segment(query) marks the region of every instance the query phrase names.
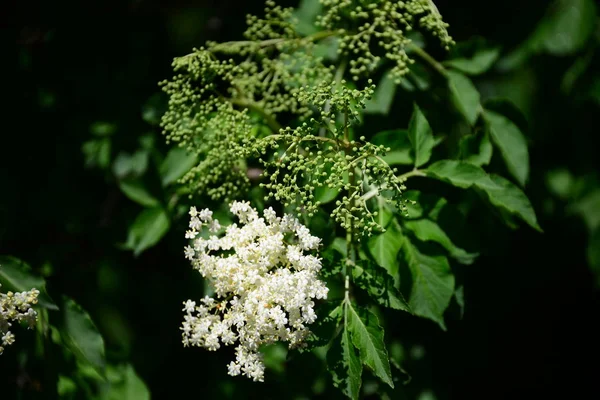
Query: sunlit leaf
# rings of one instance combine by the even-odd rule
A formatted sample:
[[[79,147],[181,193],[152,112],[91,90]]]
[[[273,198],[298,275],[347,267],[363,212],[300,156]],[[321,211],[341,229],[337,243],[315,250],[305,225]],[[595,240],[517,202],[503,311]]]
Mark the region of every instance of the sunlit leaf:
[[[143,206],[148,207],[153,207],[159,205],[159,200],[154,197],[148,190],[140,179],[128,179],[124,180],[119,180],[119,187],[124,194],[130,199],[135,202]]]
[[[160,166],[159,170],[163,186],[166,186],[178,180],[195,165],[197,164],[197,155],[191,154],[184,149],[178,147],[170,150]]]
[[[349,301],[345,303],[348,320],[348,327],[351,333],[352,341],[359,351],[361,361],[371,369],[375,375],[390,386],[394,387],[390,368],[388,355],[383,338],[384,334],[383,329],[379,324],[377,317],[369,310],[352,305]]]
[[[382,78],[375,90],[373,97],[366,104],[365,113],[378,114],[388,114],[390,110],[395,94],[396,88],[396,84],[388,71]]]
[[[445,61],[443,64],[466,74],[473,75],[481,74],[487,71],[493,64],[497,60],[500,53],[500,47],[492,47],[490,48],[485,48],[478,51],[470,58],[457,58]]]

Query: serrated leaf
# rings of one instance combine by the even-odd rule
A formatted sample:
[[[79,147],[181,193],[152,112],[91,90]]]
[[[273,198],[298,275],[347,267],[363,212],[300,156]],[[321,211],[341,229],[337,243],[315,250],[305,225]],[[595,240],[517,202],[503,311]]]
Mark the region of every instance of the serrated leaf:
[[[124,194],[130,199],[135,202],[143,206],[148,207],[153,207],[159,205],[159,201],[151,194],[140,179],[129,179],[125,180],[119,180],[119,187]]]
[[[410,308],[402,295],[394,285],[394,279],[389,275],[387,271],[378,265],[367,260],[363,260],[351,267],[353,283],[364,290],[380,305],[394,309],[410,312]]]
[[[468,135],[461,138],[460,143],[461,159],[466,162],[479,166],[488,165],[491,160],[493,152],[492,144],[487,133],[477,135]]]
[[[360,395],[362,368],[361,361],[352,342],[349,330],[345,324],[343,329],[333,342],[327,353],[327,359],[328,369],[332,375],[334,385],[339,388],[347,396],[354,400],[358,400]]]
[[[437,223],[428,219],[415,220],[405,221],[403,225],[406,229],[410,230],[419,240],[425,242],[432,241],[437,243],[447,250],[450,256],[454,258],[461,263],[467,265],[472,264],[475,259],[478,255],[477,253],[469,253],[463,249],[456,246]]]
[[[376,114],[382,114],[387,115],[389,112],[395,95],[396,87],[394,80],[389,72],[386,72],[382,78],[376,88],[372,98],[366,102],[366,106],[364,110],[365,113]]]
[[[493,64],[497,60],[500,53],[500,47],[493,47],[491,48],[486,48],[476,52],[471,58],[457,58],[445,61],[443,64],[466,74],[475,75],[481,74],[487,71]]]
[[[391,149],[386,155],[382,157],[389,165],[409,165],[413,164],[414,160],[412,153],[411,144],[408,135],[408,130],[394,130],[382,131],[373,136],[371,143],[378,145],[382,145]]]
[[[502,115],[489,110],[485,110],[484,117],[488,124],[488,130],[495,144],[499,149],[507,166],[509,171],[517,180],[520,185],[524,186],[528,178],[529,172],[529,156],[526,139],[516,125],[507,118]]]
[[[466,120],[471,126],[475,124],[481,110],[480,99],[480,94],[469,78],[462,74],[454,71],[447,71],[448,84],[451,96],[452,102],[465,118]]]
[[[428,176],[441,180],[461,188],[468,188],[473,187],[482,191],[486,196],[490,203],[504,211],[517,216],[527,223],[536,230],[542,231],[537,222],[536,216],[532,206],[525,194],[516,186],[509,181],[496,175],[487,175],[483,169],[472,164],[460,161],[452,160],[441,160],[431,165],[426,171]]]
[[[369,310],[353,306],[348,300],[345,304],[348,321],[348,327],[351,333],[352,342],[359,351],[362,363],[370,368],[375,375],[390,386],[394,387],[388,356],[384,341],[384,334],[383,329],[379,324],[377,317]]]
[[[368,246],[370,254],[377,262],[381,266],[395,279],[396,283],[399,279],[398,268],[397,255],[402,244],[402,234],[399,225],[394,220],[383,234],[371,236],[368,242]]]
[[[414,245],[410,240],[406,239],[403,241],[402,252],[403,256],[410,269],[412,280],[411,290],[409,300],[409,304],[414,314],[430,319],[438,323],[443,330],[446,330],[443,314],[449,304],[454,292],[454,277],[446,258],[442,256],[431,256],[423,254]]]
[[[413,114],[409,123],[408,136],[413,148],[415,163],[415,167],[419,167],[426,163],[430,160],[435,141],[429,123],[415,102]]]
[[[197,155],[191,154],[184,149],[178,147],[170,150],[160,166],[159,171],[161,178],[162,185],[167,186],[180,178],[194,166],[197,164]]]
[[[127,242],[125,246],[133,251],[136,256],[148,248],[155,245],[168,231],[170,226],[169,218],[166,212],[160,207],[156,207],[143,210],[138,216],[130,227],[129,230]]]
[[[80,362],[88,364],[94,368],[101,376],[104,376],[105,358],[104,341],[98,330],[87,312],[80,307],[74,300],[65,298],[63,309],[63,322],[59,330],[63,341],[67,347],[75,356]]]
[[[38,304],[43,307],[52,310],[58,310],[58,307],[46,292],[46,283],[44,278],[34,274],[30,266],[24,262],[12,256],[0,256],[0,283],[3,287],[3,292],[6,292],[7,289],[16,292],[28,291],[34,288],[40,291],[38,298]]]

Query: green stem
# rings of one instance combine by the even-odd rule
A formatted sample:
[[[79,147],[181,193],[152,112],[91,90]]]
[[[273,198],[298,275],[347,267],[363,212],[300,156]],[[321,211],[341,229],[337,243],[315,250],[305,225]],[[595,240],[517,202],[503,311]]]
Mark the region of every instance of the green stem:
[[[208,49],[213,52],[227,51],[232,46],[246,46],[257,45],[262,48],[276,45],[280,43],[291,42],[295,41],[299,43],[306,42],[314,42],[336,35],[337,33],[333,31],[321,31],[314,34],[301,38],[277,38],[260,41],[232,41],[220,43]]]
[[[443,65],[436,60],[428,53],[423,49],[412,43],[409,46],[413,52],[419,56],[423,60],[426,62],[434,69],[443,76],[447,78],[447,71]]]

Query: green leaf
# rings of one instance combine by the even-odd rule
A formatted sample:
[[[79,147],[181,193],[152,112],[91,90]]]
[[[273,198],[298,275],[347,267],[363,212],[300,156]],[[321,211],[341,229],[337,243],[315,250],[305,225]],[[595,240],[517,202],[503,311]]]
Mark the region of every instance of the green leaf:
[[[126,247],[133,250],[136,256],[146,249],[154,245],[168,232],[170,225],[170,221],[166,212],[160,206],[155,208],[145,209],[141,212],[130,227],[127,240]]]
[[[346,322],[341,332],[334,340],[327,353],[327,360],[328,368],[333,378],[333,382],[335,386],[341,389],[344,394],[354,400],[359,399],[360,395],[362,368],[361,361],[352,342],[347,324]]]
[[[38,304],[43,307],[52,310],[58,310],[57,306],[46,292],[46,283],[44,278],[34,274],[30,266],[24,262],[12,256],[0,256],[0,284],[5,287],[3,293],[7,289],[16,292],[28,291],[34,288],[40,291],[38,298]]]
[[[372,99],[366,102],[366,107],[364,110],[365,113],[376,114],[381,114],[388,115],[395,95],[396,87],[394,80],[389,72],[386,72],[376,88]]]
[[[348,300],[345,304],[348,321],[348,327],[351,333],[352,341],[359,351],[361,360],[363,364],[368,366],[373,372],[377,376],[384,382],[390,386],[394,387],[388,356],[384,341],[384,334],[383,329],[379,324],[377,317],[369,310],[353,306]]]
[[[508,213],[518,216],[536,230],[542,231],[538,224],[534,210],[525,194],[516,186],[509,181],[501,177],[494,175],[487,175],[483,169],[472,164],[464,162],[452,160],[441,160],[431,165],[426,171],[428,176],[444,181],[453,185],[464,189],[473,187],[482,191],[491,204]]]
[[[502,115],[489,110],[484,110],[484,117],[488,124],[488,130],[495,144],[499,149],[507,166],[509,171],[517,180],[520,185],[524,186],[528,178],[529,172],[529,156],[526,139],[516,125],[511,121]]]
[[[425,242],[432,241],[437,243],[449,252],[450,256],[454,258],[461,263],[468,265],[473,263],[478,254],[469,253],[463,249],[456,246],[437,223],[428,219],[405,221],[403,225],[406,229],[410,230],[419,240]]]
[[[84,155],[86,168],[92,168],[97,167],[102,169],[107,168],[110,163],[111,139],[108,137],[103,137],[105,138],[90,140],[84,143],[81,148]]]
[[[327,345],[331,340],[333,338],[342,316],[342,308],[340,304],[332,302],[325,302],[318,308],[316,312],[318,316],[317,320],[310,326],[310,333],[305,342],[306,346],[298,349],[302,352]]]
[[[109,367],[109,376],[110,386],[106,392],[100,397],[103,400],[120,400],[124,399],[131,400],[150,400],[150,393],[145,383],[137,374],[132,365],[127,364],[116,367]]]
[[[63,319],[62,324],[59,328],[63,341],[67,347],[75,356],[79,361],[90,365],[102,376],[104,376],[105,358],[104,341],[98,330],[87,312],[71,299],[65,298],[64,304],[62,310]]]
[[[295,27],[297,32],[301,35],[306,36],[316,33],[319,29],[315,24],[316,18],[321,12],[322,6],[319,0],[301,0],[298,6],[293,13],[298,22]]]
[[[546,185],[549,191],[554,195],[558,197],[563,200],[567,200],[572,194],[573,190],[575,186],[575,180],[572,174],[566,168],[560,168],[547,172],[545,177]]]
[[[367,260],[362,260],[351,268],[353,281],[356,285],[364,290],[380,305],[394,309],[410,312],[410,309],[402,295],[394,286],[394,279],[389,275],[387,271],[378,265]]]
[[[100,137],[113,135],[117,130],[117,126],[113,123],[108,122],[104,121],[96,121],[90,125],[89,129],[92,135]]]
[[[413,147],[415,162],[415,167],[419,167],[428,162],[431,157],[433,147],[435,142],[430,125],[424,115],[415,102],[414,111],[409,124],[408,133],[408,137]]]
[[[413,164],[414,160],[412,153],[411,145],[407,130],[399,130],[391,130],[379,132],[371,138],[371,143],[384,146],[391,149],[386,155],[382,157],[389,165],[409,165]]]
[[[399,267],[397,259],[397,255],[402,245],[402,234],[399,225],[394,220],[384,233],[370,237],[368,243],[368,248],[370,253],[380,266],[382,266],[398,283],[399,277],[398,273]]]
[[[185,149],[177,147],[170,150],[159,168],[159,172],[161,176],[162,185],[167,186],[180,178],[194,166],[197,164],[197,159],[196,155],[188,153]]]
[[[600,189],[596,189],[570,205],[569,204],[568,210],[570,213],[574,213],[580,216],[584,221],[588,228],[589,232],[595,231],[600,225]]]
[[[444,256],[431,256],[423,254],[407,239],[403,240],[402,252],[403,256],[410,269],[412,280],[412,285],[409,300],[409,304],[414,314],[430,319],[438,323],[443,330],[446,330],[443,314],[449,304],[454,292],[454,285],[455,281],[447,260]]]
[[[113,163],[113,172],[118,179],[138,177],[144,174],[147,169],[149,157],[148,151],[144,150],[140,150],[131,155],[122,152],[117,157]]]
[[[454,293],[454,297],[460,309],[460,318],[462,319],[464,316],[465,301],[464,298],[464,286],[460,286],[456,288]]]
[[[461,159],[466,162],[479,166],[487,165],[491,160],[493,152],[493,148],[488,133],[477,135],[467,135],[461,138],[460,143]]]
[[[443,64],[466,74],[473,75],[481,74],[487,71],[493,64],[497,60],[500,53],[500,47],[493,47],[491,48],[485,48],[478,51],[470,58],[457,58],[449,60],[443,62]]]
[[[140,179],[128,179],[119,181],[119,186],[121,190],[128,198],[137,203],[143,206],[148,207],[153,207],[159,205],[159,201],[149,192]]]
[[[447,71],[448,83],[452,101],[455,106],[465,118],[470,125],[474,125],[478,117],[481,110],[480,99],[480,95],[476,88],[469,78],[459,72],[451,71]]]
[[[314,202],[320,202],[321,204],[325,204],[330,202],[334,200],[338,195],[340,191],[338,189],[322,186],[315,189],[314,198]]]

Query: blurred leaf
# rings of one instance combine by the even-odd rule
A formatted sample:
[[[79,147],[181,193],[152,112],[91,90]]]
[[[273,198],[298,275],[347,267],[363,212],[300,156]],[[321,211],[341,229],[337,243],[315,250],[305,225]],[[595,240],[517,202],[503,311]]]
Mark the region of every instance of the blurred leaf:
[[[111,142],[110,138],[103,138],[101,139],[95,139],[84,142],[82,146],[82,151],[84,155],[85,165],[88,168],[92,168],[97,167],[102,169],[107,168],[110,163]]]
[[[185,149],[177,147],[170,150],[159,169],[160,174],[162,178],[162,185],[167,186],[176,181],[189,171],[193,166],[197,164],[197,159],[196,155],[188,153]]]
[[[58,310],[57,306],[52,300],[46,292],[46,283],[44,278],[34,274],[30,266],[24,262],[12,256],[0,256],[0,283],[3,287],[2,291],[6,293],[6,289],[16,292],[28,291],[34,288],[40,291],[38,298],[38,304],[43,307],[52,310]]]
[[[454,277],[446,258],[442,256],[430,256],[422,254],[406,237],[402,245],[402,254],[410,270],[412,278],[412,285],[409,300],[409,304],[414,314],[430,319],[438,323],[443,330],[446,330],[443,314],[449,304],[454,292]]]
[[[98,121],[91,124],[90,128],[90,132],[95,136],[103,137],[104,136],[111,136],[116,132],[117,128],[115,124],[107,122],[102,121]]]
[[[391,149],[391,151],[386,153],[386,155],[382,157],[389,165],[411,165],[414,161],[411,152],[411,144],[408,135],[408,130],[391,130],[379,132],[371,138],[371,143],[378,145],[382,145]]]
[[[121,152],[118,155],[113,163],[113,172],[118,179],[133,178],[138,177],[144,174],[148,165],[149,153],[145,150],[140,150],[131,155]]]
[[[568,170],[564,168],[560,168],[548,172],[545,177],[546,185],[551,193],[556,196],[564,200],[568,199],[571,196],[575,182],[574,183],[574,178]]]
[[[75,382],[70,378],[59,374],[57,384],[57,392],[61,399],[75,398],[77,390],[77,386]]]
[[[472,75],[477,75],[486,72],[493,64],[497,60],[500,53],[500,47],[492,47],[490,48],[485,48],[478,51],[470,58],[457,58],[449,60],[443,62],[444,65],[451,67],[461,72]]]
[[[596,189],[582,198],[570,204],[567,211],[577,214],[583,219],[587,226],[589,231],[592,232],[596,230],[600,225],[600,189]]]
[[[144,209],[138,216],[130,227],[126,247],[133,250],[136,256],[148,248],[153,246],[168,232],[170,225],[170,221],[166,212],[159,206],[154,208]]]
[[[395,95],[396,85],[390,73],[386,72],[375,89],[375,92],[372,98],[366,102],[366,107],[364,110],[365,113],[376,114],[382,114],[387,115],[389,112]]]
[[[460,286],[455,289],[454,296],[457,303],[460,309],[460,318],[462,319],[464,316],[465,301],[464,296],[464,286]]]
[[[319,29],[315,24],[317,15],[321,14],[322,6],[319,0],[300,0],[298,7],[294,10],[293,15],[298,21],[296,26],[296,30],[300,35],[307,36],[315,33],[319,31]]]
[[[285,369],[285,363],[287,356],[288,350],[284,344],[280,342],[276,342],[265,346],[261,346],[261,352],[263,355],[263,361],[266,367],[275,372],[279,374],[284,373]]]
[[[339,193],[339,189],[331,188],[323,186],[319,187],[315,188],[314,197],[315,195],[314,202],[319,202],[322,204],[326,204],[332,201],[337,197]]]
[[[59,329],[63,341],[67,347],[76,357],[80,362],[88,364],[93,367],[96,372],[102,376],[105,376],[105,360],[104,341],[98,330],[87,312],[71,299],[65,298],[62,315],[63,315],[62,325]]]
[[[394,286],[394,280],[385,269],[374,263],[367,260],[362,260],[351,268],[352,273],[353,283],[367,292],[375,302],[383,306],[398,310],[410,312],[409,307],[402,295]]]
[[[394,220],[383,234],[374,235],[369,238],[368,244],[369,252],[380,266],[382,266],[394,279],[396,283],[399,280],[397,255],[402,245],[403,237],[399,225]]]
[[[359,400],[360,394],[362,367],[361,361],[352,342],[348,325],[348,318],[344,316],[344,326],[340,333],[334,340],[327,353],[327,361],[328,369],[332,375],[334,385],[340,389],[344,394],[354,400]]]
[[[484,117],[488,124],[489,133],[497,147],[498,147],[505,161],[509,171],[517,180],[520,185],[524,186],[528,178],[529,172],[529,156],[526,139],[521,132],[518,127],[507,118],[502,115],[489,110],[485,110]]]
[[[488,165],[491,159],[493,152],[493,148],[487,132],[479,135],[467,135],[462,137],[460,141],[461,160],[478,166]]]
[[[109,382],[106,389],[99,398],[102,400],[150,400],[150,393],[145,383],[136,373],[132,365],[128,364],[116,366],[108,366],[107,370],[107,374]]]
[[[439,179],[461,188],[467,188],[474,187],[484,192],[491,204],[502,209],[511,214],[517,215],[535,229],[541,232],[535,213],[526,195],[516,186],[509,181],[497,175],[488,175],[480,168],[474,165],[459,161],[451,160],[441,160],[431,165],[426,171],[429,176]]]
[[[405,221],[403,225],[406,229],[410,230],[419,240],[425,242],[432,241],[437,243],[447,250],[451,257],[455,258],[459,262],[466,265],[472,264],[478,255],[477,253],[470,253],[456,246],[437,223],[428,219],[418,219],[420,220]]]
[[[375,314],[366,309],[353,306],[348,300],[345,304],[348,321],[348,328],[351,333],[352,342],[359,351],[361,361],[371,369],[374,374],[391,387],[394,387],[388,356],[384,341],[384,333]]]
[[[530,56],[537,53],[544,52],[558,56],[565,56],[573,54],[581,50],[593,34],[597,15],[596,5],[593,0],[555,0],[548,8],[546,14],[537,25],[534,32],[517,48],[498,63],[501,69],[508,70],[517,68],[527,61]]]
[[[451,70],[447,71],[448,83],[452,101],[458,111],[460,111],[470,125],[474,125],[481,110],[480,99],[480,95],[476,88],[469,78],[462,74]]]
[[[431,157],[433,147],[435,142],[430,125],[424,115],[415,102],[413,114],[409,123],[408,136],[413,148],[415,161],[415,167],[419,167],[428,162]]]
[[[153,207],[159,205],[159,201],[149,192],[140,179],[132,179],[128,180],[123,180],[119,181],[119,186],[121,190],[128,198],[137,203],[143,206],[148,207]]]

